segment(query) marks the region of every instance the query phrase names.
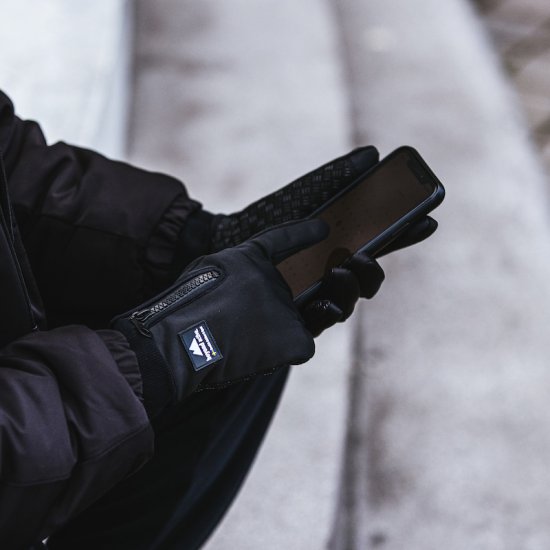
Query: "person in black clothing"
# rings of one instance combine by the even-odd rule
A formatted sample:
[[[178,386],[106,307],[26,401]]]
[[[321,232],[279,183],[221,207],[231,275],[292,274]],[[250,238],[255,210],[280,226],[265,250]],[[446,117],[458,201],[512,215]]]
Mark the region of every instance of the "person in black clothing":
[[[2,310],[0,321],[0,548],[13,549],[38,547],[46,537],[48,549],[142,549],[199,548],[229,507],[252,463],[279,401],[290,367],[308,360],[314,353],[313,336],[350,315],[359,296],[373,297],[382,282],[383,272],[375,260],[358,254],[348,269],[336,269],[328,275],[316,296],[298,312],[288,289],[273,264],[296,251],[323,239],[327,230],[320,221],[300,221],[379,158],[374,147],[363,148],[327,164],[235,214],[214,216],[189,197],[182,184],[169,176],[148,172],[62,142],[48,146],[37,123],[19,120],[8,97],[0,92],[0,283]],[[407,246],[427,237],[437,226],[429,217],[409,229],[392,248]]]

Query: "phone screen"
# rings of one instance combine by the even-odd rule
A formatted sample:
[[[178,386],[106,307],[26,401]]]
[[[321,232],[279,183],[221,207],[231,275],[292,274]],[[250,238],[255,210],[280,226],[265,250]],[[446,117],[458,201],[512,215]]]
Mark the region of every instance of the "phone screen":
[[[404,227],[409,214],[431,198],[437,190],[437,181],[418,155],[410,147],[397,150],[383,160],[361,180],[320,210],[314,217],[321,218],[330,225],[330,234],[325,240],[286,259],[277,266],[290,287],[295,298],[319,281],[327,271],[341,264],[354,253],[363,248],[374,253],[392,240],[399,227]],[[403,224],[399,224],[391,231],[387,231],[402,219]],[[374,245],[373,251],[368,248],[369,243]]]

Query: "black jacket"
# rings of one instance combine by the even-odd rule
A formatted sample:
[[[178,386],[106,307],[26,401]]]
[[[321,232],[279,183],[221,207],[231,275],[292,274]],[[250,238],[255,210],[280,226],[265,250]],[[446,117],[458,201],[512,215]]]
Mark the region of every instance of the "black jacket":
[[[93,152],[61,143],[48,146],[38,125],[16,118],[10,100],[0,92],[0,156],[4,167],[0,184],[0,397],[0,548],[22,548],[42,539],[143,464],[152,454],[153,434],[141,401],[141,381],[136,359],[122,335],[107,328],[110,319],[155,294],[173,280],[176,258],[186,252],[178,250],[188,217],[201,206],[189,199],[181,183],[169,177],[140,170],[123,163],[111,161]]]

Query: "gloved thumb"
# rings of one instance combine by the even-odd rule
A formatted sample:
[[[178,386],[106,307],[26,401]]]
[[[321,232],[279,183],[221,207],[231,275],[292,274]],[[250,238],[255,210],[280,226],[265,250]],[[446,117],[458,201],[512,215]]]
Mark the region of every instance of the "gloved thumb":
[[[275,264],[277,264],[300,250],[307,248],[325,239],[329,233],[329,227],[327,223],[319,219],[312,219],[297,222],[293,222],[278,226],[274,228],[261,233],[247,242],[261,248],[268,258]]]

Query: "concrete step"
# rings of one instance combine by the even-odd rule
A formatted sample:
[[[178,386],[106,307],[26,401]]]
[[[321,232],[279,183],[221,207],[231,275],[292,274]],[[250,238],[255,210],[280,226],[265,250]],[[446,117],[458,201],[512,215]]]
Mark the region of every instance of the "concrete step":
[[[346,91],[343,87],[332,19],[326,3],[315,0],[268,0],[261,2],[210,0],[197,3],[189,0],[166,0],[160,3],[143,0],[138,4],[137,51],[137,78],[131,152],[133,161],[178,175],[185,181],[191,194],[213,212],[232,212],[349,149],[346,105]],[[261,548],[304,550],[323,548],[329,536],[336,501],[346,413],[347,374],[350,360],[350,324],[331,331],[318,341],[316,357],[306,365],[295,367],[275,421],[244,489],[206,548],[250,550]]]
[[[386,153],[402,143],[415,144],[447,187],[447,198],[435,214],[441,227],[429,241],[381,261],[388,277],[378,297],[361,309],[364,327],[358,332],[364,360],[356,370],[356,379],[362,382],[362,398],[353,412],[351,427],[357,446],[348,450],[345,465],[361,464],[341,501],[342,516],[333,548],[438,549],[542,549],[550,547],[550,476],[547,464],[550,442],[548,395],[550,388],[550,231],[547,188],[539,157],[527,137],[528,131],[515,94],[470,3],[462,0],[390,0],[367,2],[355,1],[343,4],[342,18],[349,40],[353,94],[358,137],[368,137]],[[386,37],[383,48],[373,49],[367,38],[374,31]]]
[[[508,70],[519,92],[522,103],[528,114],[533,138],[539,146],[542,153],[547,174],[550,174],[550,164],[547,153],[550,146],[550,106],[548,102],[550,83],[547,76],[550,70],[550,5],[544,0],[504,0],[497,5],[488,8],[483,14],[483,20],[486,24],[502,58],[504,65]]]
[[[3,53],[0,65],[0,86],[13,100],[20,115],[40,122],[50,143],[60,140],[96,149],[111,156],[120,157],[124,155],[126,138],[131,34],[131,4],[129,0],[96,0],[90,3],[67,0],[3,0],[2,5],[2,31],[0,35],[0,47]]]

